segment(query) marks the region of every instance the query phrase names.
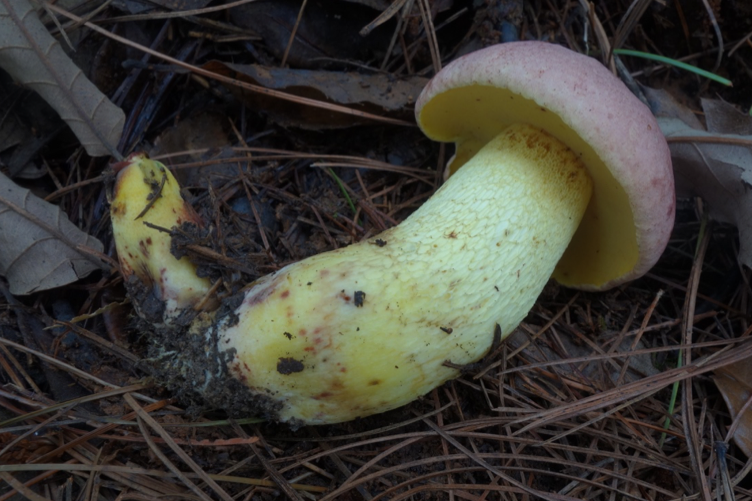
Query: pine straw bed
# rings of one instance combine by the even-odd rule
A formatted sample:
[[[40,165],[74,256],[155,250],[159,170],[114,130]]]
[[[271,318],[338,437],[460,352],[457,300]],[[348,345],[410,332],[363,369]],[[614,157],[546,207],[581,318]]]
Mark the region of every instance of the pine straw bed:
[[[729,437],[734,424],[711,378],[715,369],[751,357],[749,271],[737,265],[735,229],[706,223],[701,201],[681,201],[675,232],[660,264],[646,277],[607,293],[581,293],[550,285],[519,329],[492,355],[464,371],[464,375],[403,408],[350,423],[298,429],[250,420],[227,421],[220,411],[191,416],[139,366],[149,332],[136,331],[117,274],[70,287],[67,293],[42,293],[22,303],[6,292],[0,315],[0,401],[5,417],[0,427],[0,501],[17,498],[69,500],[222,499],[410,500],[429,499],[722,499],[749,499],[749,462]],[[164,158],[175,170],[188,172],[209,165],[211,183],[191,182],[194,203],[218,231],[182,237],[183,248],[230,290],[291,261],[370,236],[400,221],[432,193],[440,176],[423,166],[438,165],[437,151],[416,132],[383,125],[326,138],[290,131],[284,140],[272,138],[261,147],[187,152],[179,159]],[[109,239],[101,184],[80,183],[54,194],[66,211],[85,210],[92,232]],[[408,167],[397,167],[364,153],[403,134],[403,143],[417,146]],[[88,318],[53,323],[52,301],[65,297]],[[256,202],[250,210],[231,205],[240,195]],[[81,179],[92,178],[89,166],[77,166]],[[328,156],[344,150],[353,156]]]

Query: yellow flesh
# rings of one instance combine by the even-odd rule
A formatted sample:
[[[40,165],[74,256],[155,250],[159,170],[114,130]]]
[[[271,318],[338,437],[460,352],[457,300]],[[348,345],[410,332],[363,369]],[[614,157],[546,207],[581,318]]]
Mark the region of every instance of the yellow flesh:
[[[156,297],[165,301],[165,321],[199,301],[208,290],[211,284],[207,279],[196,277],[196,267],[185,257],[178,260],[170,253],[171,239],[170,234],[145,226],[146,222],[168,230],[187,221],[198,222],[197,216],[191,207],[182,198],[178,182],[164,165],[149,159],[144,155],[133,156],[129,165],[118,173],[113,202],[111,206],[111,216],[115,241],[122,272],[126,279],[134,273],[143,283],[154,287]],[[159,196],[143,215],[138,217],[149,203],[153,194],[165,179]]]
[[[632,270],[638,259],[636,233],[631,209],[627,195],[595,152],[569,127],[557,115],[534,102],[504,89],[475,85],[455,89],[437,95],[423,107],[420,117],[421,126],[428,136],[435,140],[447,142],[457,142],[457,152],[451,168],[453,172],[467,162],[485,144],[507,126],[517,123],[525,123],[544,129],[568,146],[577,154],[588,169],[593,180],[593,195],[582,222],[569,247],[555,269],[553,277],[562,284],[575,286],[583,284],[601,285]]]
[[[442,363],[468,364],[479,359],[489,350],[497,323],[505,337],[517,326],[532,306],[578,226],[591,194],[591,181],[584,167],[568,148],[552,137],[528,126],[512,126],[490,142],[409,219],[373,239],[304,260],[256,282],[246,294],[236,325],[220,325],[219,349],[235,351],[230,371],[252,388],[282,402],[281,421],[293,418],[309,423],[334,423],[393,409],[414,399],[458,374]],[[361,306],[355,305],[356,291],[365,293]]]

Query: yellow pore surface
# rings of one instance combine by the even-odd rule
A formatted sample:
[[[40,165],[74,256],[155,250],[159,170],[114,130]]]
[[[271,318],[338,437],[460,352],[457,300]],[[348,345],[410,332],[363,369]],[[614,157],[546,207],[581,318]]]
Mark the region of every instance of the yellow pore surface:
[[[166,302],[166,317],[173,316],[198,301],[211,286],[207,279],[197,277],[195,266],[185,257],[178,260],[170,253],[171,239],[170,234],[145,226],[146,222],[168,230],[187,221],[198,222],[197,216],[191,207],[183,200],[177,180],[163,164],[153,161],[144,155],[134,155],[127,166],[118,173],[114,191],[114,199],[110,209],[115,241],[122,272],[126,279],[133,273],[147,286],[153,285],[156,297]],[[144,212],[154,197],[154,203]]]
[[[446,360],[460,365],[476,361],[490,349],[497,323],[503,336],[510,334],[531,308],[579,224],[591,193],[590,178],[577,157],[559,141],[528,126],[515,126],[489,143],[429,200],[400,225],[369,240],[296,263],[258,281],[247,292],[236,324],[220,326],[219,348],[236,352],[229,370],[250,387],[281,403],[280,420],[295,418],[308,423],[333,423],[381,412],[403,405],[458,374],[443,365]]]
[[[593,181],[593,194],[580,226],[553,274],[553,278],[567,286],[595,288],[627,273],[634,268],[639,256],[634,220],[629,200],[625,192],[595,151],[555,114],[534,101],[500,88],[478,85],[473,85],[454,89],[437,95],[423,107],[419,120],[424,132],[434,140],[457,143],[457,152],[450,169],[454,172],[476,154],[479,149],[502,130],[512,124],[529,124],[547,131],[572,149],[587,168]]]

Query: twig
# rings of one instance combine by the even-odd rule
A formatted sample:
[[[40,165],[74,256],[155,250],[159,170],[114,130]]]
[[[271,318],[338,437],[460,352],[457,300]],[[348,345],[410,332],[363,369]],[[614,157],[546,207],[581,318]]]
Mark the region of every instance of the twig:
[[[286,494],[288,498],[297,501],[303,501],[302,497],[267,459],[261,453],[254,443],[250,442],[249,441],[248,446],[264,468],[266,472],[273,480],[276,485]],[[247,432],[235,422],[231,421],[232,428],[239,437],[248,438]]]
[[[142,430],[142,434],[149,444],[150,448],[170,470],[178,476],[184,483],[188,487],[199,496],[206,501],[212,501],[210,497],[189,480],[176,468],[150,439],[148,432],[144,427],[144,423],[148,424],[150,428],[156,431],[177,456],[203,480],[216,493],[225,501],[234,501],[232,497],[223,489],[197,464],[192,460],[190,456],[177,445],[172,438],[157,421],[148,414],[136,401],[131,394],[125,394],[124,399],[128,404],[136,413],[139,419],[139,426]]]
[[[702,267],[711,232],[707,220],[707,214],[702,211],[702,203],[698,198],[698,203],[703,219],[700,229],[700,234],[694,261],[691,270],[684,304],[682,328],[682,342],[686,347],[683,351],[684,363],[688,365],[692,363],[692,351],[690,345],[693,339],[694,325],[694,315],[696,307],[697,292],[702,271]],[[688,441],[687,446],[695,475],[705,501],[713,501],[701,457],[702,446],[695,423],[692,386],[693,378],[687,378],[682,381],[683,392],[682,397],[682,415],[685,435]]]

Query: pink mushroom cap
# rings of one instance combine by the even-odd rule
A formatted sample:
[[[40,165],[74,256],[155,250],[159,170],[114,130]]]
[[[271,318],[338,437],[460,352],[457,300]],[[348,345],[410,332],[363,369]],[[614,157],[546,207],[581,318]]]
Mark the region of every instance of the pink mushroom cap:
[[[454,172],[470,159],[487,142],[512,123],[525,123],[544,130],[564,143],[581,157],[593,180],[593,194],[580,226],[552,276],[563,285],[588,290],[604,290],[642,276],[656,263],[666,246],[674,223],[675,193],[669,148],[650,110],[598,61],[560,46],[542,42],[514,42],[492,46],[457,59],[440,71],[423,90],[416,104],[416,117],[422,130],[433,140],[456,143],[456,154],[450,162],[449,171]]]

